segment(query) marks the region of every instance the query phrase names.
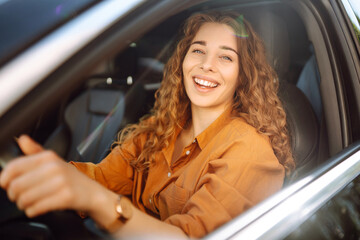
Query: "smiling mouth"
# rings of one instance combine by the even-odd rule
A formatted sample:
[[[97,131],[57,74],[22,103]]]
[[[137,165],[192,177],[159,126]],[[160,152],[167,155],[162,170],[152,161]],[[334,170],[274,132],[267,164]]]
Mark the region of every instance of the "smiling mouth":
[[[198,85],[203,88],[214,88],[218,86],[220,84],[212,82],[202,79],[195,77],[194,80],[194,82]]]

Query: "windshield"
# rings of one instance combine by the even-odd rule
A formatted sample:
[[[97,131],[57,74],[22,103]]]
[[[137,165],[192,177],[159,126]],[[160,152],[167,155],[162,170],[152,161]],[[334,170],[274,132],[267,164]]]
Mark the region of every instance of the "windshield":
[[[21,51],[26,48],[38,39],[45,35],[56,27],[60,25],[79,14],[82,11],[94,3],[99,1],[97,0],[50,0],[0,0],[0,65],[2,65]]]

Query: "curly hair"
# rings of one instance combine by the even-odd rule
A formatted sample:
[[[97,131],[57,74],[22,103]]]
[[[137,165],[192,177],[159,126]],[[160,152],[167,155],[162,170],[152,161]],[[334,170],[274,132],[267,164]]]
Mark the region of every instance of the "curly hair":
[[[234,13],[226,13],[212,12],[210,13],[198,13],[188,18],[185,23],[183,35],[176,48],[165,67],[162,84],[155,94],[155,104],[150,114],[140,119],[139,123],[128,126],[120,133],[118,145],[130,139],[135,142],[140,135],[147,134],[147,141],[136,159],[130,159],[130,164],[136,169],[140,171],[148,168],[150,164],[154,162],[156,154],[164,148],[168,147],[176,129],[191,117],[190,106],[190,101],[185,91],[183,79],[182,63],[193,39],[200,28],[205,23],[215,23],[226,24],[232,28],[237,37],[237,45],[239,56],[239,83],[234,95],[232,110],[232,114],[243,118],[260,133],[268,136],[275,154],[288,174],[296,167],[292,155],[286,124],[286,114],[277,95],[279,82],[275,72],[266,60],[265,50],[262,42],[250,25],[242,16]]]

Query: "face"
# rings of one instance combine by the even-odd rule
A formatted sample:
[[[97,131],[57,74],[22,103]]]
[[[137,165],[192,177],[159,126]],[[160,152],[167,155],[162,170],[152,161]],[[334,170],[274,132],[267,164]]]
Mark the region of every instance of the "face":
[[[239,61],[237,51],[237,44],[235,34],[231,27],[224,24],[214,23],[204,23],[195,36],[187,53],[184,59],[183,66],[184,83],[187,94],[191,102],[191,108],[210,108],[216,110],[223,110],[232,103],[234,93],[238,83],[239,67]]]

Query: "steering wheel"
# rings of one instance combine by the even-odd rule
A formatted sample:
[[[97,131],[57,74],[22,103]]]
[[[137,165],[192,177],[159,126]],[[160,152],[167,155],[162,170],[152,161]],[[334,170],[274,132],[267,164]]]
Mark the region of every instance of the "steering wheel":
[[[0,239],[29,239],[33,240],[62,239],[111,239],[111,236],[98,230],[90,219],[86,220],[82,219],[76,212],[71,210],[50,212],[48,213],[31,219],[26,216],[23,211],[19,210],[16,205],[8,199],[6,192],[0,188]],[[12,159],[20,154],[20,151],[15,143],[11,142],[0,149],[0,158],[4,164],[7,159]]]

